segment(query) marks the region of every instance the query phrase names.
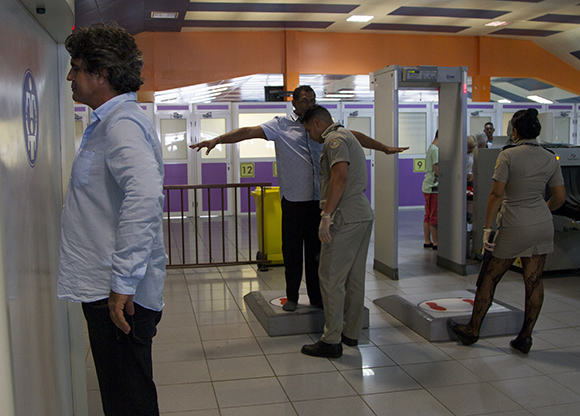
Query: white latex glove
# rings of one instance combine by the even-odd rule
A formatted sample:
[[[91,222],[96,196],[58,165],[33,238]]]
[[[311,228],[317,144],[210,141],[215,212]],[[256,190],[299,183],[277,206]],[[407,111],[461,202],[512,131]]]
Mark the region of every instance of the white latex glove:
[[[483,244],[484,250],[488,251],[493,252],[495,247],[495,243],[491,242],[488,241],[492,232],[492,231],[491,227],[490,229],[484,229],[483,238]]]
[[[318,235],[320,240],[324,243],[330,243],[331,240],[330,231],[329,229],[332,222],[330,217],[322,217],[320,222]]]

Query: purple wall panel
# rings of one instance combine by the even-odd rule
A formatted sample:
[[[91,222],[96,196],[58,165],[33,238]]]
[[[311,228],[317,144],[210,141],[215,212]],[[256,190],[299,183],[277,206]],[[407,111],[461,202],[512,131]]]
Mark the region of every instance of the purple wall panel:
[[[165,174],[164,181],[164,185],[184,185],[188,184],[187,164],[164,164],[164,170]],[[180,204],[181,198],[180,191],[176,190],[170,191],[170,202],[171,212],[181,212]],[[183,207],[184,211],[187,211],[188,203],[188,194],[185,190],[183,193]],[[165,191],[166,197],[164,207],[164,212],[167,212],[167,195]]]
[[[413,159],[399,159],[399,206],[419,206],[424,205],[425,201],[422,192],[422,184],[425,174],[423,173],[413,173]],[[380,178],[375,178],[377,184],[380,180]]]
[[[278,178],[273,176],[273,162],[255,162],[255,178],[241,178],[240,183],[264,182],[270,183],[274,186],[278,186]],[[241,212],[248,212],[248,196],[246,191],[242,189],[240,197],[241,203]],[[251,212],[255,212],[255,204],[254,197],[250,195],[250,208]]]
[[[206,185],[211,184],[227,184],[227,163],[204,163],[201,170],[202,184]],[[222,194],[220,189],[210,189],[211,205],[211,211],[221,211],[222,207]],[[208,211],[207,191],[204,189],[202,199],[202,207],[203,211]],[[227,191],[224,189],[224,210],[228,209]]]

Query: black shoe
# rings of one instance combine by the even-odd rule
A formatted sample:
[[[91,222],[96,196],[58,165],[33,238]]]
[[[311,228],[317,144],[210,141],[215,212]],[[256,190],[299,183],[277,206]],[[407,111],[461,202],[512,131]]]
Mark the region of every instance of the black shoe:
[[[511,341],[510,342],[510,346],[524,354],[528,354],[531,348],[532,344],[532,339],[531,337],[521,338],[517,337],[517,338]]]
[[[479,337],[472,334],[469,329],[467,325],[462,325],[458,324],[450,317],[447,321],[447,325],[450,329],[464,345],[471,345],[477,342]]]
[[[295,311],[297,308],[297,302],[293,302],[288,300],[286,303],[284,303],[283,307],[282,307],[284,311]]]
[[[437,245],[433,245],[432,248],[434,250],[438,250],[438,246]]]
[[[324,310],[323,303],[320,299],[320,301],[310,301],[310,305],[316,308]]]
[[[358,340],[356,339],[352,339],[348,337],[343,334],[341,334],[341,341],[346,345],[352,347],[356,347],[358,344]]]
[[[304,345],[300,351],[304,354],[317,357],[338,358],[342,356],[342,344],[329,344],[322,341],[319,341],[314,344]]]
[[[429,248],[433,247],[433,243],[428,243],[430,244],[424,244],[423,247],[425,248]]]

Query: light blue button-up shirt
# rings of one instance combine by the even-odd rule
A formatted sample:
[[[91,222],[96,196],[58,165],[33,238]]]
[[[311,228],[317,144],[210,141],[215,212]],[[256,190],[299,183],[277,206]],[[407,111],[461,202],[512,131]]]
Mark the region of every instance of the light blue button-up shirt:
[[[320,157],[323,145],[309,139],[305,129],[294,112],[291,116],[277,117],[261,125],[268,140],[274,141],[275,145],[278,175],[281,196],[292,202],[303,201],[320,200]]]
[[[92,302],[109,297],[110,291],[134,296],[133,301],[148,309],[159,310],[163,308],[163,288],[165,277],[166,258],[163,241],[162,213],[164,198],[162,187],[164,172],[160,143],[151,123],[136,102],[136,93],[127,93],[115,97],[96,109],[91,116],[92,122],[85,132],[81,145],[74,161],[61,219],[60,265],[57,292],[58,298],[81,302]]]

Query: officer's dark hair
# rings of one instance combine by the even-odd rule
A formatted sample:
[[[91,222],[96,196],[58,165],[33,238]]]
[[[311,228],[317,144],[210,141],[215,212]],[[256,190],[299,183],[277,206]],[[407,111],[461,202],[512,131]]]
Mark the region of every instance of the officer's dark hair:
[[[107,79],[114,90],[119,94],[138,91],[143,82],[141,71],[143,67],[143,60],[142,53],[138,48],[133,36],[115,23],[97,23],[88,27],[78,28],[65,40],[65,46],[72,59],[81,59],[81,68],[91,74],[98,74],[105,70],[107,71]]]
[[[533,108],[529,108],[525,110],[520,110],[516,112],[513,116],[511,120],[512,126],[517,132],[518,136],[522,139],[534,139],[539,136],[541,129],[541,125],[538,118],[538,111]]]
[[[319,105],[315,105],[309,108],[300,118],[300,120],[304,125],[315,119],[332,123],[333,122],[332,117],[330,113],[326,108]]]
[[[301,92],[311,92],[316,96],[315,92],[310,85],[304,85],[296,88],[293,92],[293,98],[294,100],[298,100],[300,96]]]

